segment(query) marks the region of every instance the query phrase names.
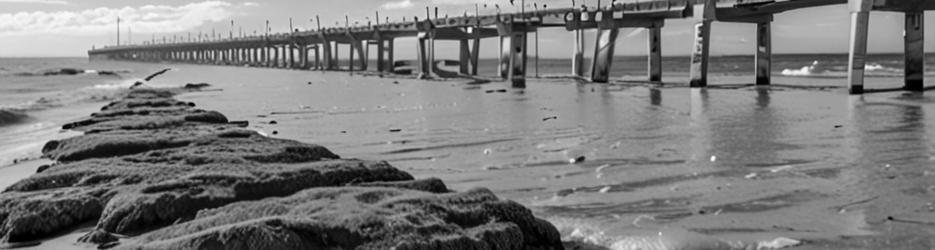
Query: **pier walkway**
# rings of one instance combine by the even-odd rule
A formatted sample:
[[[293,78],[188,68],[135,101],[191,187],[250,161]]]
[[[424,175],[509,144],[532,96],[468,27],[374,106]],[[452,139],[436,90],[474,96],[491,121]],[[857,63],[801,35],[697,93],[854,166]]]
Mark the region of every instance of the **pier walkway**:
[[[361,26],[329,27],[306,31],[214,40],[105,47],[88,51],[89,58],[146,61],[170,61],[209,64],[327,70],[339,69],[338,45],[348,45],[349,70],[368,70],[369,48],[376,47],[376,71],[394,72],[394,39],[402,37],[417,37],[418,73],[424,77],[436,76],[435,41],[456,41],[460,43],[459,74],[476,75],[479,61],[480,41],[486,38],[498,38],[500,46],[499,74],[515,87],[524,88],[527,69],[527,35],[544,28],[563,28],[575,36],[571,54],[573,74],[594,82],[608,82],[619,28],[644,28],[649,30],[648,43],[649,51],[647,81],[662,81],[662,61],[661,32],[666,20],[701,16],[701,20],[694,25],[694,40],[691,58],[690,87],[705,87],[708,83],[707,76],[711,25],[719,21],[756,24],[756,85],[770,85],[772,38],[771,23],[775,14],[791,10],[847,3],[851,16],[848,77],[850,94],[864,93],[864,72],[871,11],[905,12],[905,90],[923,91],[924,59],[924,11],[935,9],[935,0],[647,0],[636,2],[624,2],[593,9],[579,8],[557,8],[486,15],[467,15],[455,17],[439,17],[436,8],[434,16],[426,8],[426,17],[405,22],[379,23],[379,13],[376,18],[377,22]],[[591,65],[584,65],[584,30],[597,30]],[[695,13],[695,5],[701,5],[702,13]]]

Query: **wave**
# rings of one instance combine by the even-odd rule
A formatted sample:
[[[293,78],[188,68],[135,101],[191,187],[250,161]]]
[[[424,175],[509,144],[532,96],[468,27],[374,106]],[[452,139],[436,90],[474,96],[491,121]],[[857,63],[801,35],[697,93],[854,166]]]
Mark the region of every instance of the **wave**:
[[[812,64],[796,69],[785,69],[780,73],[785,76],[802,77],[827,78],[846,78],[848,73],[847,70],[847,66],[832,66],[817,60],[812,62]],[[904,72],[902,69],[884,66],[878,63],[869,63],[865,65],[865,76],[888,77],[898,77],[903,76]]]
[[[1,75],[9,75],[25,77],[42,76],[62,76],[85,75],[117,76],[120,74],[129,73],[133,72],[130,70],[100,70],[90,69],[68,68],[53,68],[34,72],[24,72],[4,73],[0,74]],[[1,71],[5,71],[10,72],[6,68]]]
[[[763,235],[743,240],[725,240],[715,236],[698,233],[684,228],[661,225],[649,216],[640,216],[628,225],[616,225],[622,228],[618,230],[600,227],[588,219],[551,217],[547,219],[558,229],[567,246],[572,246],[577,249],[628,250],[638,249],[647,250],[690,249],[780,249],[800,245],[802,241],[792,239],[784,237],[780,233],[769,235]]]
[[[29,118],[22,110],[8,109],[0,109],[0,126],[4,126],[21,122]]]

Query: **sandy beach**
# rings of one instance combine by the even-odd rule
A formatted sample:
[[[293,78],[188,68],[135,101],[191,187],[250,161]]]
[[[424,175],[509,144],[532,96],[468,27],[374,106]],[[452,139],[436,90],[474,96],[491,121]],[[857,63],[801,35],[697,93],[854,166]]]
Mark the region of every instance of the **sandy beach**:
[[[284,70],[187,65],[124,64],[141,76],[168,67],[174,69],[146,84],[155,87],[174,87],[190,83],[210,83],[213,90],[180,94],[176,99],[197,104],[198,109],[218,111],[232,120],[248,120],[250,129],[271,137],[321,145],[344,157],[387,162],[418,179],[439,177],[450,190],[465,191],[484,186],[503,200],[514,200],[554,225],[569,248],[588,246],[598,249],[627,249],[665,241],[667,249],[698,249],[707,245],[747,246],[787,239],[802,243],[788,249],[875,249],[903,242],[906,249],[933,244],[926,237],[931,234],[930,221],[932,144],[931,97],[894,92],[850,98],[832,79],[786,79],[769,88],[730,84],[697,91],[679,84],[679,74],[668,77],[674,82],[663,86],[639,83],[588,84],[559,79],[536,79],[525,89],[511,89],[506,82],[474,84],[467,80],[423,81],[399,78]],[[30,145],[34,160],[45,142],[75,136],[57,128],[36,130],[39,136],[15,138]],[[5,183],[32,175],[43,162],[32,160],[2,168]],[[56,127],[82,119],[108,102],[89,101],[86,108],[49,110],[64,114]],[[55,246],[94,247],[73,243],[92,229],[84,228],[34,247],[38,249]],[[746,82],[747,76],[724,76],[718,82]],[[893,85],[887,78],[879,78],[876,86]],[[807,80],[809,84],[782,85]],[[583,156],[583,161],[568,162]]]

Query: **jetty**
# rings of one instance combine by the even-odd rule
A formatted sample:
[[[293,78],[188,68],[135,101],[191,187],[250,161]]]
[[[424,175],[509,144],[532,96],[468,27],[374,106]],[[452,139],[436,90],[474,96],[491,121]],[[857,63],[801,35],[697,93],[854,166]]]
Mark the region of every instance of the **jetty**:
[[[329,27],[313,30],[239,37],[223,39],[207,39],[104,47],[87,51],[91,59],[182,62],[187,63],[286,68],[312,70],[340,70],[339,45],[348,47],[347,70],[367,70],[371,46],[376,48],[376,71],[392,73],[396,67],[393,54],[396,38],[416,37],[418,65],[415,69],[421,77],[433,77],[440,73],[435,63],[435,41],[459,42],[459,74],[477,75],[480,45],[482,39],[495,38],[499,43],[499,76],[511,82],[513,87],[525,88],[528,54],[527,47],[529,34],[545,28],[563,28],[575,36],[571,54],[573,75],[599,83],[608,82],[620,28],[644,28],[648,30],[648,81],[657,82],[662,80],[662,30],[667,19],[683,19],[701,15],[701,20],[694,25],[694,41],[692,49],[689,85],[695,89],[708,86],[708,66],[712,24],[719,22],[747,23],[756,25],[755,80],[756,85],[769,85],[772,60],[772,23],[774,15],[785,11],[831,5],[847,4],[850,11],[850,31],[848,81],[850,94],[864,94],[864,76],[871,11],[905,12],[905,91],[924,91],[924,11],[935,9],[935,0],[647,0],[636,2],[621,2],[599,7],[540,8],[512,13],[481,15],[477,12],[456,17],[439,17],[437,7],[434,14],[427,7],[425,18],[401,22],[379,22],[380,18],[376,13],[376,22],[358,26]],[[584,30],[597,30],[591,65],[584,65]],[[702,5],[700,13],[695,13],[696,5]]]

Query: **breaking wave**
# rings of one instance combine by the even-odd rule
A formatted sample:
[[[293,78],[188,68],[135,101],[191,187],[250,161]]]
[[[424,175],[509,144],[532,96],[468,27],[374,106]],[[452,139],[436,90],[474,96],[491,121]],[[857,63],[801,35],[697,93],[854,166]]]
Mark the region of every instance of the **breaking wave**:
[[[118,82],[103,84],[99,84],[82,88],[52,93],[29,102],[10,105],[0,105],[0,126],[5,126],[23,122],[29,119],[28,113],[38,111],[62,107],[73,104],[79,103],[100,102],[112,100],[126,93],[129,89],[138,79],[126,79]]]
[[[785,76],[802,77],[829,78],[847,78],[847,66],[829,65],[825,63],[817,60],[812,62],[810,65],[795,69],[785,69],[780,73]],[[865,76],[888,77],[897,77],[902,76],[904,71],[901,69],[889,67],[876,63],[869,63],[865,65]]]

